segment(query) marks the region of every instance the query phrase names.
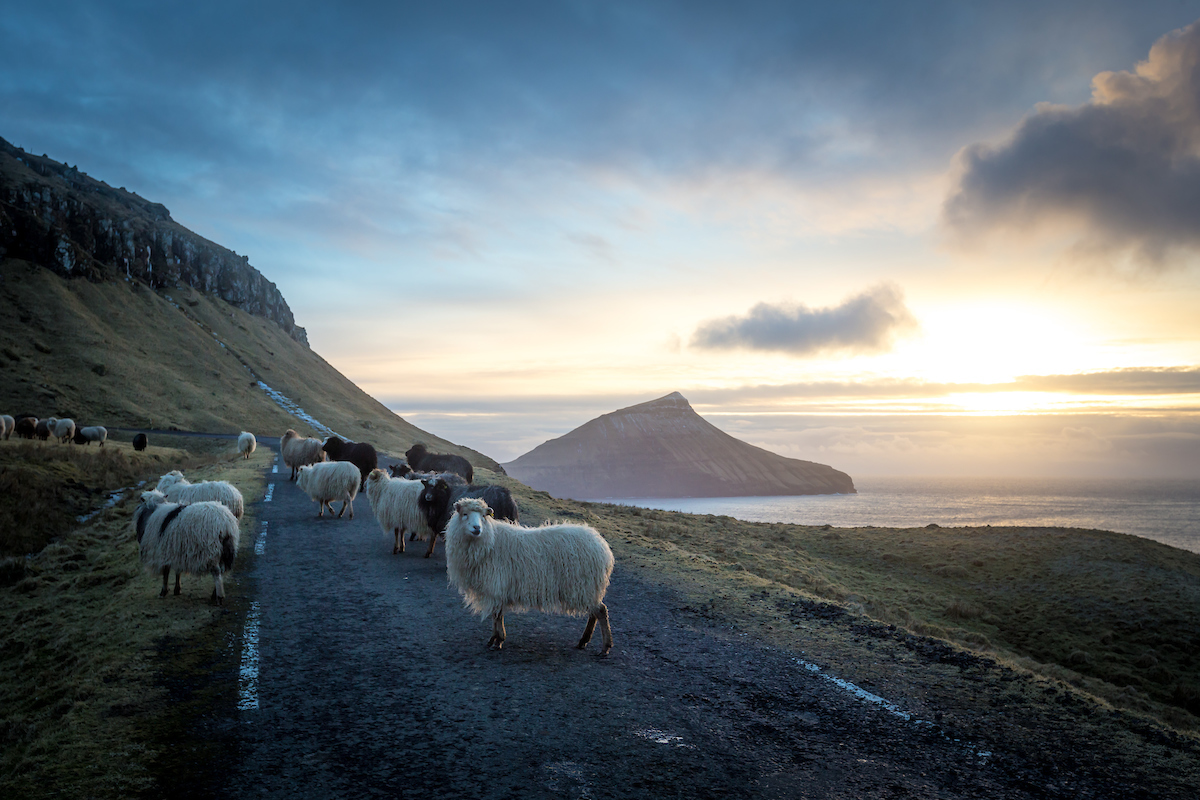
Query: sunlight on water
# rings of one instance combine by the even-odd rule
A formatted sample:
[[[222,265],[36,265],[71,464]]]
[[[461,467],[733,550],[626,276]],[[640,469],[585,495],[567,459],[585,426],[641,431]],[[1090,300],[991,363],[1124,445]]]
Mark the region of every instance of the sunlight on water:
[[[1137,535],[1193,552],[1200,552],[1200,480],[915,478],[856,478],[857,495],[711,498],[640,498],[602,501],[690,513],[724,515],[755,522],[775,522],[842,527],[922,527],[932,523],[944,526],[1011,525],[1101,529]]]

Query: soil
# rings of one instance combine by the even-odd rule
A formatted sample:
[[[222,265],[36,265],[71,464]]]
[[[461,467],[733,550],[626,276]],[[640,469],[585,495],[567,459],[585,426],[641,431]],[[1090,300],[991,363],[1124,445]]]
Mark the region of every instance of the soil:
[[[365,495],[355,500],[356,519],[316,518],[317,507],[280,470],[256,512],[263,547],[238,580],[247,590],[246,618],[257,623],[257,650],[251,625],[230,647],[237,669],[215,670],[213,679],[239,686],[191,721],[190,740],[209,743],[192,762],[178,756],[191,746],[181,740],[159,779],[169,796],[284,797],[757,798],[1192,798],[1200,776],[1200,750],[1194,740],[965,650],[846,614],[843,608],[763,594],[777,624],[805,634],[789,647],[648,573],[618,562],[607,598],[616,643],[610,655],[601,658],[599,636],[583,652],[575,648],[584,619],[535,613],[505,615],[508,638],[502,651],[486,650],[491,622],[470,615],[446,580],[442,543],[428,560],[420,542],[393,556],[391,536],[378,529]],[[259,530],[244,534],[242,552],[254,552]]]

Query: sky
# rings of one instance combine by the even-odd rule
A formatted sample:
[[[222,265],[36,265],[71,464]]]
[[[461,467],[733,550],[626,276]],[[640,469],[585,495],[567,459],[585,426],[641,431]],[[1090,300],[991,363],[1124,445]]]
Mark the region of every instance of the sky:
[[[317,353],[413,424],[506,461],[603,413],[680,391],[707,420],[749,443],[860,475],[1200,477],[1200,1],[1076,2],[589,2],[91,3],[6,4],[0,26],[0,137],[168,206],[176,222],[241,254],[280,288]]]

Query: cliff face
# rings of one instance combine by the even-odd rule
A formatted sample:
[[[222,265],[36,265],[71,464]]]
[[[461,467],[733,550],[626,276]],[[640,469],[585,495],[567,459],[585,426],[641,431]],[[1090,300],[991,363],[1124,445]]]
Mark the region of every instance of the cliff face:
[[[849,475],[822,464],[787,458],[741,441],[721,431],[698,415],[682,395],[674,393],[659,399],[606,414],[503,465],[509,474],[534,488],[547,491],[556,496],[583,499],[646,497],[758,496],[855,493],[853,482]]]
[[[65,278],[86,278],[93,281],[135,281],[157,288],[185,285],[216,296],[238,308],[276,323],[295,341],[308,345],[305,329],[296,325],[291,310],[277,287],[248,263],[248,259],[205,239],[174,222],[167,208],[120,188],[116,189],[58,161],[29,154],[0,138],[0,258],[22,259],[46,267]]]

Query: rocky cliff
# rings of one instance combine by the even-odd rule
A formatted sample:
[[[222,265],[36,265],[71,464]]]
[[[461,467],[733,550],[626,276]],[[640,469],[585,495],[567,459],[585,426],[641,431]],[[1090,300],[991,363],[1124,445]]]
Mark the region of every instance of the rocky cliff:
[[[0,138],[0,258],[20,259],[47,267],[65,278],[86,278],[93,281],[133,281],[155,288],[187,286],[220,298],[238,308],[276,323],[292,338],[307,346],[306,330],[296,325],[291,310],[277,287],[248,263],[248,259],[201,237],[173,221],[167,208],[121,188],[114,188],[73,168],[44,156],[34,156]]]
[[[532,487],[562,497],[585,499],[644,497],[760,496],[855,493],[853,482],[849,475],[825,465],[787,458],[739,440],[723,432],[697,414],[683,396],[677,393],[601,416],[558,438],[547,442],[503,466],[510,475]]]

